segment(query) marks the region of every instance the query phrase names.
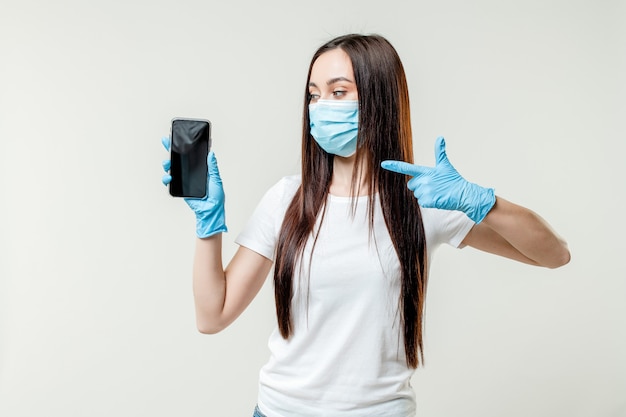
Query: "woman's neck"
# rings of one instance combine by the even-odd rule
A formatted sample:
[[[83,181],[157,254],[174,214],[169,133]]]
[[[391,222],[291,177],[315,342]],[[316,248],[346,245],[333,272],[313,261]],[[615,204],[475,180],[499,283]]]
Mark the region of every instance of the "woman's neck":
[[[359,165],[359,169],[356,165],[356,154],[347,158],[335,156],[333,160],[333,173],[330,186],[329,193],[336,196],[342,196],[344,197],[368,195],[369,191],[364,173],[363,164],[363,160]],[[352,180],[355,168],[360,170],[360,175],[357,176],[357,182],[352,189]]]

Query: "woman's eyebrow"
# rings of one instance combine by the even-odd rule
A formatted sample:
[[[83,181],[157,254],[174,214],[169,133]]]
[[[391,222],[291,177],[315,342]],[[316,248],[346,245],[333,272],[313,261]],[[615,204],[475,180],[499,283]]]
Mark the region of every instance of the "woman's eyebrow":
[[[331,79],[326,82],[327,85],[331,85],[338,82],[343,81],[353,83],[353,81],[345,77],[341,76],[340,77],[336,77]]]
[[[353,83],[353,81],[345,77],[341,76],[340,77],[336,77],[328,80],[326,83],[327,85],[331,85],[338,82],[343,81]],[[309,87],[313,87],[317,88],[318,86],[313,82],[309,82]]]

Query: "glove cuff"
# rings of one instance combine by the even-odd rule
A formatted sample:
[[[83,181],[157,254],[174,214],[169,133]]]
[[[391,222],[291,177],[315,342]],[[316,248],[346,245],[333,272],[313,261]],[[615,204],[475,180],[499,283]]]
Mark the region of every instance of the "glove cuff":
[[[225,220],[225,213],[223,209],[206,216],[196,216],[196,233],[197,237],[202,238],[206,238],[214,235],[218,233],[226,232],[228,231]]]
[[[475,193],[477,198],[475,198],[475,204],[467,210],[465,212],[468,217],[478,225],[486,216],[496,203],[495,190],[492,188],[486,188],[473,184],[475,188]]]

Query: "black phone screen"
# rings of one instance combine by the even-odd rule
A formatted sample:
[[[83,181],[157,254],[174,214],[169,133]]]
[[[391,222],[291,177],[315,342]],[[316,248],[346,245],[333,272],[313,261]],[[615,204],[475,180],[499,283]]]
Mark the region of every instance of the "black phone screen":
[[[211,123],[207,120],[179,118],[172,120],[171,133],[171,165],[170,174],[172,178],[170,185],[170,195],[177,197],[183,197],[202,198],[206,196],[207,190],[207,158],[211,143]]]

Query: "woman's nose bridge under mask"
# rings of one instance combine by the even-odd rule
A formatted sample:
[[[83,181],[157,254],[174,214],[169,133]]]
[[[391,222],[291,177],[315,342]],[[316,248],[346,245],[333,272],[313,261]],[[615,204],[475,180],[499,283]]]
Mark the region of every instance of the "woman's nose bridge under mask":
[[[329,153],[345,157],[351,156],[356,152],[358,131],[359,109],[359,105],[357,100],[324,100],[320,99],[313,103],[309,104],[309,114],[311,134],[321,148]]]

